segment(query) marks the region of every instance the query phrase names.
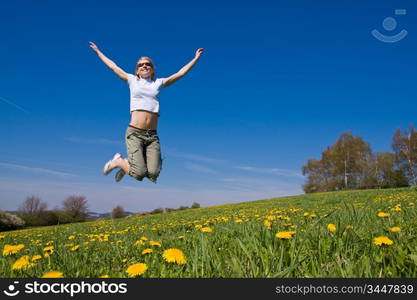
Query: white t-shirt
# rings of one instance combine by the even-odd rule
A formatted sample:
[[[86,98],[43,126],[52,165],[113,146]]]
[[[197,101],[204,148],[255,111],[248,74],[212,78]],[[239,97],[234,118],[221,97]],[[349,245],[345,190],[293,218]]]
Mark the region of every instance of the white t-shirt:
[[[130,112],[137,110],[143,110],[159,114],[159,96],[164,86],[163,83],[163,79],[159,78],[154,81],[149,78],[144,79],[128,73],[127,78],[127,82],[129,86],[130,90]]]

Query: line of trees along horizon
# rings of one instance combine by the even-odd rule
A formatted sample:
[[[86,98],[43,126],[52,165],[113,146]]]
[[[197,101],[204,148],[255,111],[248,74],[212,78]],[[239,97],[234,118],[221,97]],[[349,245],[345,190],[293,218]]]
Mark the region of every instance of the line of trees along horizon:
[[[68,197],[62,202],[61,207],[56,207],[52,210],[48,210],[48,203],[43,201],[38,197],[33,195],[26,197],[25,201],[21,204],[16,212],[8,212],[0,210],[0,232],[11,230],[37,226],[45,226],[90,221],[96,219],[89,216],[88,209],[88,205],[86,197],[81,195],[73,195]],[[142,216],[152,214],[171,212],[180,210],[200,208],[200,203],[194,202],[191,207],[185,206],[181,206],[177,209],[171,208],[159,208],[149,212],[134,213],[135,215]],[[132,214],[131,212],[126,212],[121,205],[117,205],[108,216],[103,219],[110,217],[114,219],[126,217]]]
[[[365,141],[359,136],[353,136],[351,132],[342,133],[336,142],[321,153],[321,159],[308,159],[306,165],[302,166],[302,174],[307,177],[307,181],[302,187],[305,193],[310,193],[343,190],[362,189],[375,189],[404,187],[412,185],[417,185],[417,132],[411,124],[406,130],[397,129],[393,136],[391,145],[393,152],[381,152],[373,153],[370,144]]]
[[[88,216],[87,208],[88,208],[86,197],[81,195],[73,195],[66,198],[62,203],[62,208],[57,207],[52,210],[48,210],[48,204],[40,199],[41,198],[32,195],[27,197],[25,201],[21,204],[14,214],[0,210],[0,232],[3,231],[18,229],[35,226],[43,226],[63,224],[86,221]]]

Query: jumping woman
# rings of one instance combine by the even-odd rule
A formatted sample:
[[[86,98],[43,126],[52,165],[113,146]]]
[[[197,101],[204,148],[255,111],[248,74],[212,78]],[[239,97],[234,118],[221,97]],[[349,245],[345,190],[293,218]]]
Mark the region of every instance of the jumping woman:
[[[160,172],[162,163],[159,138],[157,134],[157,126],[159,114],[159,96],[163,88],[172,84],[187,74],[197,62],[205,49],[200,48],[197,50],[193,59],[176,73],[166,78],[155,78],[155,66],[149,57],[141,57],[136,63],[135,74],[131,74],[127,73],[118,66],[111,60],[104,55],[93,42],[90,42],[90,47],[94,51],[107,67],[109,67],[119,78],[128,83],[130,90],[130,109],[131,119],[125,135],[125,139],[127,148],[127,159],[123,159],[121,154],[117,153],[104,166],[103,173],[107,175],[116,168],[120,168],[115,177],[116,182],[121,180],[126,173],[132,177],[140,181],[146,177],[153,182],[155,182]]]

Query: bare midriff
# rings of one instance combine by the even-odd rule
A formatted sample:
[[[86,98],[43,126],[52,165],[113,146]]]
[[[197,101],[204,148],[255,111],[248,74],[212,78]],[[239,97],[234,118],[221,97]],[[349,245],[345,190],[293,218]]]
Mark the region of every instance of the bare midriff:
[[[130,125],[138,128],[143,129],[156,130],[158,121],[159,114],[146,111],[142,110],[136,110],[131,112],[131,118]]]

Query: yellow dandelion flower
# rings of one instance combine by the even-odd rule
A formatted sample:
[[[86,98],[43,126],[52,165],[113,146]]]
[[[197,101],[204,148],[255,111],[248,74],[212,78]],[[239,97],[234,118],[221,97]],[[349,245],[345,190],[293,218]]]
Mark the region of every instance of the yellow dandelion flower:
[[[182,240],[186,237],[182,235],[178,237],[178,239]]]
[[[295,231],[287,231],[283,232],[279,232],[275,234],[277,235],[275,235],[277,238],[284,239],[288,240],[292,238],[292,237],[295,233]]]
[[[283,220],[289,221],[292,219],[288,216],[279,216],[276,218],[280,218],[278,219]]]
[[[276,217],[271,215],[269,215],[268,217],[267,215],[267,220],[270,221],[272,221],[276,219]]]
[[[186,264],[186,259],[184,254],[181,250],[174,248],[170,248],[172,249],[168,249],[163,252],[163,257],[167,262],[179,264],[179,265]]]
[[[107,274],[103,275],[98,278],[109,278],[111,277]]]
[[[77,251],[78,250],[80,246],[78,245],[75,246],[70,249],[73,251]]]
[[[373,243],[376,245],[380,246],[385,245],[392,245],[393,243],[393,241],[387,237],[385,236],[379,236],[381,237],[377,237],[373,239]]]
[[[381,212],[380,212],[376,215],[379,217],[386,217],[390,215],[389,213]]]
[[[335,224],[329,224],[328,223],[327,228],[330,232],[335,232],[337,229]]]
[[[397,226],[390,228],[390,231],[393,232],[397,232],[401,231],[401,228]]]
[[[43,257],[40,255],[34,255],[31,260],[34,262],[41,259]]]
[[[12,270],[17,270],[26,269],[31,267],[35,265],[29,261],[29,256],[27,255],[25,255],[23,256],[17,260],[16,261],[12,266]]]
[[[302,215],[305,217],[309,216],[309,214],[310,213],[306,212]]]
[[[24,244],[21,244],[17,245],[5,245],[3,251],[3,256],[7,256],[16,254],[17,253],[26,246],[22,245]]]
[[[235,223],[240,223],[244,221],[241,219],[237,219],[236,218]]]
[[[68,240],[71,240],[75,238],[75,237],[76,236],[72,235],[68,237]]]
[[[146,271],[148,268],[146,264],[142,263],[138,263],[130,266],[126,269],[126,273],[130,276],[128,277],[135,277],[141,275],[146,272]]]
[[[49,247],[46,247],[42,250],[46,253],[51,254],[54,252],[54,246],[47,246]]]
[[[148,249],[144,249],[142,252],[143,255],[148,254],[153,252],[154,251],[150,248],[146,248]]]
[[[212,229],[209,227],[204,227],[200,229],[202,230],[200,231],[205,232],[212,232]]]
[[[5,235],[0,235],[0,240],[5,238]]]
[[[201,229],[202,227],[202,225],[200,224],[198,224],[196,225],[195,226],[196,229]]]
[[[312,218],[316,218],[318,216],[315,214],[310,214],[310,216],[308,217]]]
[[[146,243],[144,241],[140,239],[141,240],[137,240],[134,244],[134,246],[138,246],[143,245]]]
[[[269,220],[265,220],[263,224],[264,224],[264,225],[267,229],[271,229],[272,224]]]
[[[161,247],[161,243],[156,241],[151,241],[148,243],[152,246]]]
[[[44,274],[43,274],[42,278],[64,278],[63,275],[63,273],[59,271],[51,271],[49,272],[48,272]]]

